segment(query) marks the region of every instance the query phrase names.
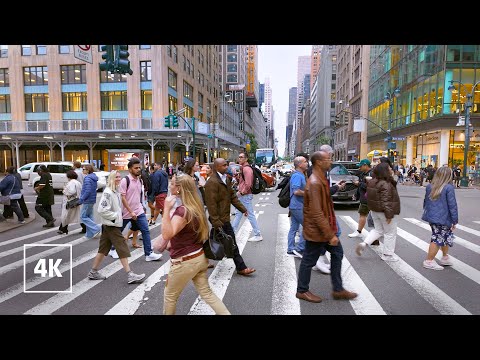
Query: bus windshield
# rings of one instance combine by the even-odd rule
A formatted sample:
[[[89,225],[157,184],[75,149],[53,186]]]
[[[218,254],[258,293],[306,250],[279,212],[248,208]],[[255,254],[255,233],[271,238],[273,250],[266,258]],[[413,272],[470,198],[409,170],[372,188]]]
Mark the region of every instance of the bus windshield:
[[[257,149],[256,154],[256,158],[255,163],[260,166],[263,165],[270,166],[276,162],[275,155],[273,147],[272,149]]]

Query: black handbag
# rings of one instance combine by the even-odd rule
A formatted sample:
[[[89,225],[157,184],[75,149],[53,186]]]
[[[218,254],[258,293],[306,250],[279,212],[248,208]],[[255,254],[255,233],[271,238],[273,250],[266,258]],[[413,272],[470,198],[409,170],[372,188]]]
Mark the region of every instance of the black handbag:
[[[80,200],[79,198],[75,198],[66,202],[66,210],[74,208],[80,205]]]
[[[218,230],[212,227],[209,238],[203,243],[203,247],[205,255],[208,259],[215,260],[221,260],[225,257],[230,258],[234,258],[234,252],[236,245],[234,241],[232,236],[224,232],[221,228]]]

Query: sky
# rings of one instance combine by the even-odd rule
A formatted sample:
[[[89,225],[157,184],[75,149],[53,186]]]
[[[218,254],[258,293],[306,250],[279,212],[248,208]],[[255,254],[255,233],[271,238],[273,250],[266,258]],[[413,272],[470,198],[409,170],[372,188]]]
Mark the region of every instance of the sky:
[[[289,89],[297,86],[297,65],[299,56],[311,55],[312,45],[258,45],[258,81],[264,84],[266,76],[270,78],[270,85],[272,89],[272,97],[273,109],[275,114],[274,123],[275,136],[278,140],[278,151],[280,156],[283,156],[285,147],[286,125],[289,100]]]

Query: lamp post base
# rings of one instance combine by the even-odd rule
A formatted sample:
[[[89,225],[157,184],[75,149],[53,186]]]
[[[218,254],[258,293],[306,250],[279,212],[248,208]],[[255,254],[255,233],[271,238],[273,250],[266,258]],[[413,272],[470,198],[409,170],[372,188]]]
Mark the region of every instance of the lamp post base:
[[[468,187],[469,181],[468,177],[463,177],[460,181],[460,186],[464,187]]]

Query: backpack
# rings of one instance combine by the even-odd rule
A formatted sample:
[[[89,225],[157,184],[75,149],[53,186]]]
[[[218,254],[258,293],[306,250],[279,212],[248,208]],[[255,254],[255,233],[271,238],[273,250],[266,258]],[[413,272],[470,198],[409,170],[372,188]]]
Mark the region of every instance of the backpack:
[[[291,198],[290,193],[290,181],[291,177],[288,177],[287,180],[283,186],[283,187],[278,196],[279,200],[279,205],[285,208],[289,207],[290,202]],[[282,180],[282,184],[284,182],[285,178]]]

